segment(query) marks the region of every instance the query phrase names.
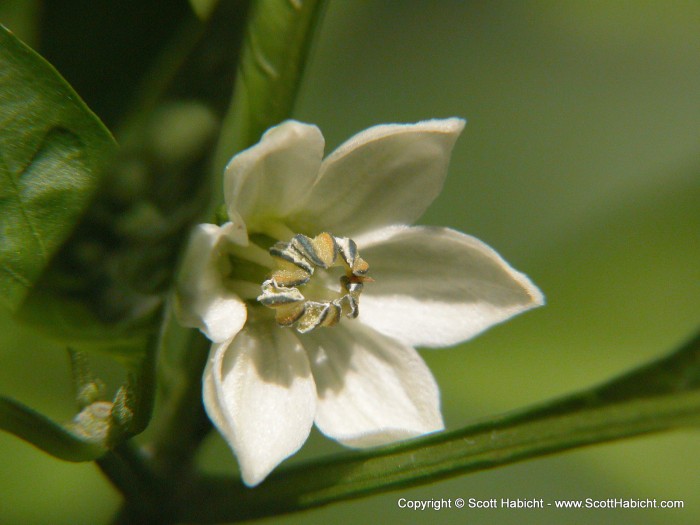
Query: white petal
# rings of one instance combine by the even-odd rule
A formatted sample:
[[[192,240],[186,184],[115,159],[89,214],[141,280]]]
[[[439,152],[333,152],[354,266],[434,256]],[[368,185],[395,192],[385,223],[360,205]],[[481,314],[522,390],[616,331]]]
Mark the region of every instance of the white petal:
[[[199,224],[191,235],[179,274],[175,297],[175,311],[181,325],[198,328],[212,341],[221,342],[232,338],[241,328],[245,322],[247,314],[245,305],[237,295],[227,290],[224,286],[221,269],[221,259],[227,244],[247,244],[247,237],[244,226],[227,223],[220,227],[213,224]]]
[[[375,126],[356,135],[337,149],[323,161],[320,174],[297,221],[301,229],[310,225],[323,225],[324,229],[338,235],[351,235],[391,224],[410,224],[420,217],[442,189],[453,146],[465,123],[462,119],[452,119],[423,121],[416,124],[399,124]]]
[[[316,392],[307,357],[297,338],[290,332],[267,322],[245,327],[231,342],[213,346],[203,380],[203,398],[207,412],[234,452],[238,460],[243,481],[250,486],[258,485],[278,464],[298,450],[307,439],[313,422],[316,406]]]
[[[326,435],[348,446],[362,448],[384,444],[444,429],[440,411],[439,390],[431,373],[422,359],[414,349],[364,327],[355,321],[344,320],[336,327],[316,330],[302,339],[310,358],[318,395],[316,426]]]
[[[212,422],[228,442],[231,438],[227,437],[233,435],[233,429],[224,411],[226,406],[220,402],[218,395],[221,379],[221,364],[225,352],[231,344],[232,340],[221,343],[214,343],[211,347],[208,360],[203,375],[202,392],[204,408]]]
[[[301,123],[294,121],[287,121],[266,131],[259,143],[233,157],[226,169],[224,177],[224,193],[229,215],[239,214],[251,230],[258,231],[269,220],[284,217],[301,204],[317,176],[323,155],[324,141],[322,134],[316,126]]]
[[[360,300],[360,321],[411,346],[447,346],[469,339],[490,327],[526,310],[542,305],[544,301],[542,293],[525,275],[515,270],[492,249],[478,239],[447,228],[415,227],[388,228],[357,239],[361,255],[370,265],[369,273],[376,281],[366,284]]]

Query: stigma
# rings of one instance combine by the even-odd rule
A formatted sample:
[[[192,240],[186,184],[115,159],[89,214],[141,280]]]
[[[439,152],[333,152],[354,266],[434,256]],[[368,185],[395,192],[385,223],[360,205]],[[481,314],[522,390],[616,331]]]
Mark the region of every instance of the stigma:
[[[268,250],[276,266],[269,278],[262,283],[262,294],[256,298],[263,305],[274,310],[276,323],[283,327],[294,327],[299,333],[307,333],[318,327],[335,326],[343,316],[352,319],[359,315],[359,298],[365,283],[374,281],[367,274],[370,265],[359,256],[356,244],[352,239],[334,236],[325,232],[311,238],[297,233],[289,242],[277,242]],[[317,270],[328,270],[334,267],[345,269],[336,286],[328,278],[328,274]]]

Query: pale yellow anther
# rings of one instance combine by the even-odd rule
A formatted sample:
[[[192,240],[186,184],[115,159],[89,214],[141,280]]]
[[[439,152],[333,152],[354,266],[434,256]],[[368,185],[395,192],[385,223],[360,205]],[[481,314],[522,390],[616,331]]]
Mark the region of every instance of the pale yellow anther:
[[[365,276],[369,268],[368,263],[358,256],[356,244],[351,239],[334,236],[324,231],[312,239],[303,235],[295,235],[289,242],[279,242],[270,248],[270,253],[277,267],[271,274],[271,278],[262,284],[262,294],[256,299],[265,306],[274,309],[276,322],[281,326],[295,326],[298,332],[306,333],[320,326],[332,326],[338,323],[343,315],[350,318],[356,318],[359,312],[359,298],[364,282],[372,282],[371,278]],[[313,282],[315,272],[319,269],[324,270],[335,266],[342,266],[346,268],[345,275],[340,277],[340,292],[326,288],[319,281]],[[305,289],[310,290],[306,296],[298,289]]]
[[[333,238],[330,234],[324,232],[315,237],[312,241],[312,244],[319,259],[323,261],[323,266],[327,268],[331,266],[335,261],[337,254],[338,247]]]

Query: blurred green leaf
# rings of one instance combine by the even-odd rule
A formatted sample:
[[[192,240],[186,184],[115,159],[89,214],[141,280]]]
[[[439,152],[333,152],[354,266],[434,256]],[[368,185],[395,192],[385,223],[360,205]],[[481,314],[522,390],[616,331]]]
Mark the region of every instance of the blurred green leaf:
[[[221,137],[217,148],[214,165],[215,173],[220,174],[231,156],[257,142],[264,131],[290,116],[307,58],[315,27],[324,5],[323,0],[257,0],[252,6],[230,109],[222,128]]]
[[[34,46],[38,39],[38,28],[40,5],[40,0],[4,0],[0,5],[0,20],[2,20],[2,24],[9,28],[21,39],[30,46]]]
[[[102,353],[114,357],[127,366],[133,366],[145,356],[148,336],[155,330],[151,326],[158,318],[157,314],[159,303],[155,299],[150,302],[148,309],[134,313],[130,318],[119,322],[111,322],[99,316],[91,305],[79,300],[61,296],[47,283],[41,280],[36,289],[31,292],[17,314],[17,319],[26,325],[31,327],[56,342],[68,345],[77,350]]]
[[[132,361],[142,358],[145,339],[157,331],[158,309],[172,282],[180,246],[186,241],[191,225],[199,220],[209,201],[210,180],[206,175],[218,129],[229,102],[242,33],[247,1],[233,0],[219,5],[208,21],[202,23],[190,12],[167,39],[148,73],[143,78],[131,111],[122,120],[119,152],[110,163],[96,195],[71,236],[60,250],[26,299],[16,317],[50,337],[80,350],[105,352]]]
[[[422,484],[448,477],[491,468],[578,447],[659,431],[700,424],[700,335],[671,356],[633,371],[599,387],[525,411],[470,426],[458,431],[433,436],[377,450],[343,455],[330,461],[326,459],[273,473],[258,489],[247,489],[238,479],[213,477],[202,480],[196,487],[188,489],[188,497],[182,501],[180,520],[204,523],[238,521],[291,512],[404,487]]]
[[[107,452],[107,448],[93,436],[84,435],[82,437],[16,401],[5,397],[0,397],[0,429],[7,431],[28,442],[40,449],[58,458],[68,461],[77,462],[94,460]],[[76,419],[76,423],[82,415],[83,422],[87,419],[87,414],[95,411],[86,408],[87,412],[83,411]]]
[[[216,7],[218,0],[190,0],[190,4],[193,10],[200,19],[205,20],[210,16]]]
[[[73,229],[92,196],[105,163],[113,153],[115,144],[108,131],[53,68],[4,28],[0,28],[0,112],[2,119],[0,130],[0,289],[1,303],[10,310],[16,310],[62,243]]]

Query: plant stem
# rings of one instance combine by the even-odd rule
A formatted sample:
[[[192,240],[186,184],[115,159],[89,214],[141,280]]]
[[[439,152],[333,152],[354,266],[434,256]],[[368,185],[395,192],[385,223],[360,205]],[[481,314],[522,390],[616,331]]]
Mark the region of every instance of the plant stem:
[[[98,466],[124,497],[125,503],[113,520],[114,525],[129,524],[146,524],[165,525],[178,522],[174,512],[174,503],[178,498],[178,492],[190,484],[193,460],[202,440],[212,427],[203,410],[201,400],[201,377],[210,344],[199,332],[184,329],[168,323],[169,315],[158,346],[174,343],[168,337],[168,329],[176,332],[175,339],[185,334],[176,346],[181,347],[177,362],[177,376],[170,386],[165,404],[160,413],[160,426],[146,454],[131,441],[123,442],[97,460]]]
[[[513,424],[507,419],[474,426],[455,432],[369,452],[361,452],[318,461],[274,473],[258,488],[251,490],[234,478],[213,477],[202,480],[179,501],[178,517],[187,523],[208,523],[237,522],[303,510],[407,487],[422,485],[455,476],[485,470],[588,445],[612,441],[639,435],[698,424],[700,420],[700,391],[678,395],[672,395],[636,402],[631,406],[608,406],[564,416],[545,417]]]
[[[183,521],[201,523],[234,522],[293,512],[406,487],[424,484],[454,476],[493,468],[584,446],[667,430],[692,427],[700,424],[700,334],[696,336],[672,354],[617,377],[608,382],[580,393],[556,399],[548,403],[472,425],[463,429],[377,449],[328,458],[275,472],[258,488],[250,490],[236,478],[213,477],[200,480],[178,499],[178,517]]]
[[[179,477],[191,468],[193,459],[201,442],[212,428],[202,406],[201,379],[211,343],[198,332],[190,331],[190,339],[181,366],[184,375],[178,385],[170,392],[165,409],[166,415],[153,444],[153,465],[161,477]]]
[[[164,511],[160,495],[162,491],[160,482],[154,476],[141,451],[135,448],[129,441],[121,444],[98,460],[97,464],[102,471],[122,494],[126,502],[124,506],[116,517],[113,523],[166,523],[165,521],[153,521],[156,514],[163,516],[170,514]]]

